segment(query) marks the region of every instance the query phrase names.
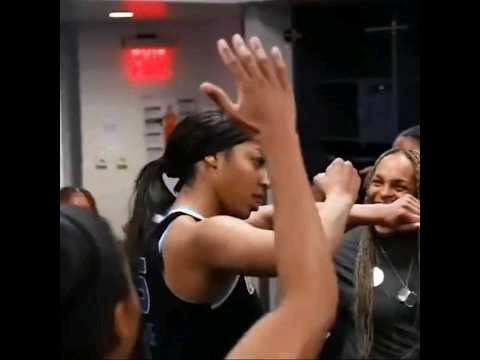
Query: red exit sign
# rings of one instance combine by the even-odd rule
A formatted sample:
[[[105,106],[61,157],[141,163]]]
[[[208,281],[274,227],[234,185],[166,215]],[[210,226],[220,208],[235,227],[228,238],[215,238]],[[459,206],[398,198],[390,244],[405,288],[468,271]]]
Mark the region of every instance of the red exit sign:
[[[164,47],[132,47],[130,48],[124,49],[124,58],[127,75],[132,82],[143,83],[149,83],[167,80],[173,76],[173,70],[174,54],[172,48]]]

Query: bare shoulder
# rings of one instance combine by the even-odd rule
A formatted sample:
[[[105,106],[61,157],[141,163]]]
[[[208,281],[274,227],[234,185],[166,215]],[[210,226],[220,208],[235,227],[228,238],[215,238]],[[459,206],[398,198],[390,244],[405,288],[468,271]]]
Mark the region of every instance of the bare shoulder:
[[[168,236],[168,241],[170,248],[174,247],[176,249],[188,251],[202,247],[207,246],[212,243],[216,243],[220,242],[234,232],[240,232],[247,231],[253,227],[243,220],[234,217],[223,215],[214,216],[201,221],[197,221],[190,216],[186,215],[181,215],[172,224]]]
[[[175,254],[176,258],[179,255],[184,255],[190,251],[192,239],[194,239],[195,230],[197,225],[197,221],[189,215],[181,215],[173,221],[170,225],[168,231],[167,239],[166,239],[163,252],[170,255]]]
[[[163,255],[171,256],[176,259],[176,264],[180,263],[196,271],[216,271],[248,274],[255,276],[254,274],[263,274],[269,276],[275,273],[274,240],[274,235],[272,231],[257,228],[240,219],[224,215],[213,217],[194,223],[184,219],[175,224],[167,243],[168,253]]]
[[[258,230],[254,226],[250,225],[247,221],[233,217],[224,215],[219,215],[208,218],[198,224],[197,228],[195,230],[194,238],[203,241],[214,240],[218,238],[227,238],[234,234]]]

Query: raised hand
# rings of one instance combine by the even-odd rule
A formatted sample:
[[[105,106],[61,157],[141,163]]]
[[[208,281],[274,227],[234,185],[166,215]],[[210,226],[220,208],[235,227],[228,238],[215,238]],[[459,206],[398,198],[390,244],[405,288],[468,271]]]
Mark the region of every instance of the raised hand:
[[[233,76],[237,91],[237,100],[234,102],[223,89],[211,83],[206,82],[201,84],[201,89],[227,114],[236,122],[254,132],[263,131],[272,131],[279,127],[282,133],[285,130],[296,130],[296,111],[293,91],[288,79],[286,66],[280,51],[277,47],[273,47],[269,56],[264,49],[258,37],[251,37],[248,46],[240,35],[236,34],[232,39],[233,48],[222,38],[217,43],[217,48],[223,62]]]

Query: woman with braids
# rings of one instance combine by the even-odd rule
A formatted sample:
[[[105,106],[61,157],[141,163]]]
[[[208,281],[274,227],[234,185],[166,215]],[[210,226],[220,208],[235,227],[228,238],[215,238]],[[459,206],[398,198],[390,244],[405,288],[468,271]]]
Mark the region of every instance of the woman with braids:
[[[336,256],[336,262],[340,293],[339,312],[336,323],[321,359],[410,359],[419,358],[420,265],[419,244],[419,223],[416,231],[401,231],[397,229],[379,226],[361,226],[349,231]],[[391,203],[402,198],[412,206],[419,206],[420,188],[420,154],[413,150],[392,149],[386,152],[376,161],[368,187],[366,199],[366,203]]]

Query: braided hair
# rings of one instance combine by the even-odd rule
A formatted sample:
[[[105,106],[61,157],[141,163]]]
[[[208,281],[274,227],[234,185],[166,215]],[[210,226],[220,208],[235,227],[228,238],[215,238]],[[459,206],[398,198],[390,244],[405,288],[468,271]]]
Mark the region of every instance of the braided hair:
[[[373,269],[378,262],[378,252],[375,240],[376,233],[372,225],[368,227],[368,231],[363,233],[359,245],[359,249],[356,260],[355,275],[355,303],[354,307],[355,313],[355,321],[360,352],[362,359],[368,359],[374,342],[373,303],[374,298],[373,283]],[[420,199],[420,153],[416,151],[412,150],[390,149],[382,154],[375,163],[370,176],[368,186],[369,186],[378,166],[382,160],[391,155],[396,154],[403,154],[411,163],[414,168],[416,185],[414,196]],[[371,200],[367,193],[365,202],[370,204]]]

